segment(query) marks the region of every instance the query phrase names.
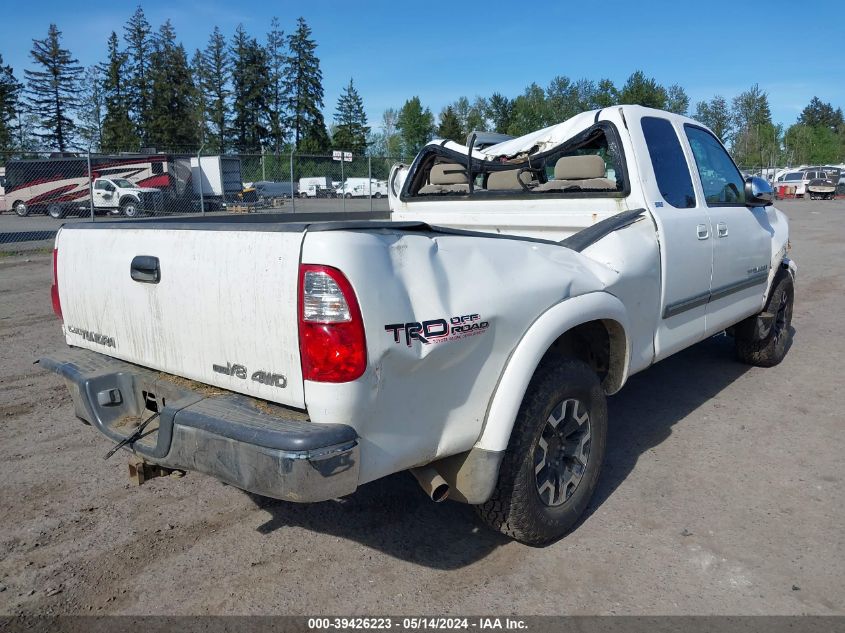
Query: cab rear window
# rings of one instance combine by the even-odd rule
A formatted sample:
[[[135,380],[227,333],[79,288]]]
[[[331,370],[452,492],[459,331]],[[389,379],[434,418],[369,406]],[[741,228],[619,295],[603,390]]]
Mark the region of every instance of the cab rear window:
[[[695,207],[696,201],[689,170],[676,131],[670,122],[666,119],[655,117],[642,117],[641,124],[660,193],[666,202],[677,208],[690,208]]]

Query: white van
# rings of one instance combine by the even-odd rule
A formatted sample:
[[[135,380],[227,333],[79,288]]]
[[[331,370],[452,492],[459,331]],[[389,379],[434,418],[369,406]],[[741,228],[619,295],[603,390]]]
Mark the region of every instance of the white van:
[[[344,184],[337,188],[336,192],[338,196],[343,196],[347,198],[358,197],[369,197],[380,198],[388,195],[387,182],[381,180],[365,178],[347,178]]]

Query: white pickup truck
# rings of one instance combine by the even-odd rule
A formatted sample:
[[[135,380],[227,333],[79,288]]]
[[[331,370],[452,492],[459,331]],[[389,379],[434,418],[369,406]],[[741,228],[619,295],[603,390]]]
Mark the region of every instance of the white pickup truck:
[[[96,178],[92,183],[93,199],[93,205],[96,210],[108,211],[115,214],[121,213],[130,218],[137,217],[145,212],[160,213],[164,210],[164,193],[157,188],[141,187],[124,178]]]
[[[390,178],[392,214],[379,218],[358,214],[353,221],[331,214],[150,219],[65,225],[56,238],[52,296],[69,348],[39,362],[66,378],[77,416],[149,463],[204,472],[248,491],[290,501],[314,502],[351,494],[362,484],[409,468],[434,500],[449,498],[475,505],[488,525],[523,542],[540,545],[561,536],[577,521],[595,489],[605,450],[607,426],[606,397],[620,390],[629,376],[704,338],[728,330],[741,360],[764,367],[779,363],[789,349],[796,266],[788,257],[787,218],[771,205],[772,189],[760,178],[745,181],[718,139],[692,119],[634,106],[620,106],[581,114],[564,123],[478,151],[443,140],[427,145],[410,166],[395,167]]]

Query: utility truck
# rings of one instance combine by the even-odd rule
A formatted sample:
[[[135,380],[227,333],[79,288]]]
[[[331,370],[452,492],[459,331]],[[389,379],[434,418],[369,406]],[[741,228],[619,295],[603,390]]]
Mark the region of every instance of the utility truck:
[[[387,195],[387,183],[373,178],[360,178],[355,177],[347,178],[336,190],[336,196],[349,198],[358,197],[369,197],[380,198]]]
[[[298,189],[300,198],[317,198],[334,197],[335,193],[330,177],[306,177],[300,179]]]
[[[741,361],[765,367],[780,363],[790,347],[796,265],[790,260],[787,217],[772,206],[772,187],[761,178],[744,179],[721,143],[708,129],[689,118],[637,106],[617,106],[580,114],[562,123],[479,150],[446,141],[430,142],[409,166],[396,166],[390,175],[390,214],[306,214],[160,219],[66,224],[56,237],[52,299],[69,347],[39,361],[66,379],[77,416],[141,460],[168,468],[200,471],[257,494],[297,502],[317,502],[355,493],[359,485],[409,469],[434,501],[448,498],[474,505],[491,527],[525,543],[545,544],[567,532],[585,510],[599,478],[608,434],[606,398],[623,388],[629,376],[712,335],[728,331]]]

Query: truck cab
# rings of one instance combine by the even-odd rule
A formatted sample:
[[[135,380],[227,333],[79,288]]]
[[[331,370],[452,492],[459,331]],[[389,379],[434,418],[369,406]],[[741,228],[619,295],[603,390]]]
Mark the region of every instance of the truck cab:
[[[96,178],[93,182],[93,205],[96,210],[104,210],[116,214],[122,214],[128,217],[136,217],[145,212],[162,212],[164,200],[162,192],[158,189],[139,186],[124,178]]]

